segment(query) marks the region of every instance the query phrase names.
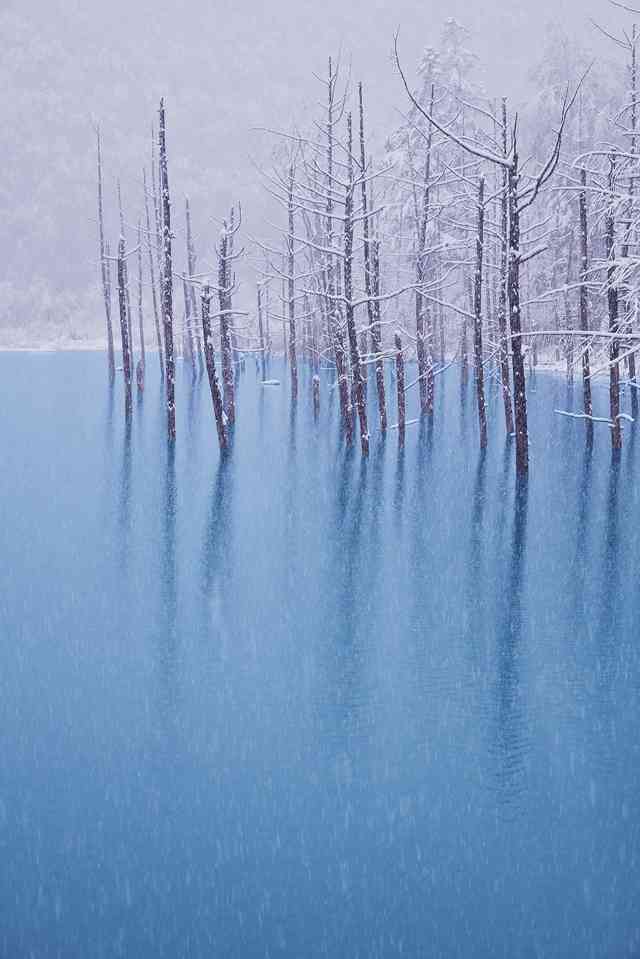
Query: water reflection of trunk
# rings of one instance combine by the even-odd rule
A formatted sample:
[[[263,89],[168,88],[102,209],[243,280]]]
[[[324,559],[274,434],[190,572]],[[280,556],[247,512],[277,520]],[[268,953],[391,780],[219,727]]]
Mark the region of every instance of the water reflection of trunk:
[[[366,490],[368,465],[365,459],[357,457],[353,447],[342,450],[340,469],[337,479],[335,522],[331,531],[332,549],[328,571],[328,586],[332,594],[329,617],[330,626],[326,634],[333,644],[327,651],[329,662],[326,695],[336,723],[335,735],[341,752],[350,753],[349,738],[358,728],[358,713],[363,703],[363,652],[359,616],[366,606],[361,595],[362,583],[362,529],[363,507],[367,499]],[[354,463],[358,461],[359,472],[353,497],[349,495]]]
[[[498,579],[499,598],[497,630],[497,683],[495,696],[499,802],[513,812],[517,811],[520,797],[525,789],[526,767],[526,754],[529,748],[524,691],[520,675],[520,662],[523,627],[523,578],[525,561],[528,502],[528,487],[526,478],[517,478],[514,502],[513,535],[506,582]]]
[[[284,590],[282,608],[286,618],[288,634],[293,635],[297,628],[296,598],[302,588],[299,577],[300,569],[298,523],[299,499],[298,482],[299,478],[296,452],[297,400],[292,394],[288,406],[288,432],[287,455],[283,494],[283,504],[284,508],[283,523],[284,564],[283,586]],[[296,369],[295,375],[296,379],[295,389],[298,390],[300,371]]]
[[[569,588],[573,593],[573,607],[569,622],[574,623],[580,634],[585,634],[589,627],[589,612],[593,605],[587,598],[590,584],[588,575],[589,563],[589,536],[590,528],[589,517],[592,483],[592,471],[593,447],[588,431],[585,438],[582,467],[578,482],[578,501],[575,554],[571,572]]]
[[[619,482],[620,464],[619,453],[614,449],[611,458],[608,481],[606,507],[604,520],[603,539],[602,568],[599,579],[600,587],[596,636],[597,640],[597,678],[600,691],[606,698],[609,694],[616,667],[616,656],[621,619],[620,571],[621,564],[619,518]]]
[[[469,640],[473,656],[473,662],[476,669],[482,665],[479,659],[479,644],[486,636],[486,599],[484,578],[483,561],[484,516],[486,497],[486,468],[487,462],[486,449],[481,448],[479,452],[472,498],[469,547],[466,582],[466,601],[463,605],[463,633]]]
[[[408,595],[410,602],[410,615],[407,633],[409,640],[414,640],[416,646],[413,658],[415,669],[415,685],[421,696],[428,683],[425,676],[427,640],[436,634],[436,607],[441,597],[439,586],[441,582],[440,571],[429,564],[426,558],[433,555],[432,539],[434,528],[431,506],[433,499],[432,468],[434,416],[420,418],[413,486],[414,490],[410,523],[411,540],[409,569],[411,580],[408,584]],[[424,709],[419,707],[416,711],[416,718],[419,722],[424,715]]]
[[[468,390],[468,376],[462,368],[461,372],[460,385],[460,417],[461,443],[465,443],[467,428],[467,412]]]
[[[160,707],[164,724],[169,727],[175,717],[178,689],[177,585],[176,560],[176,509],[177,501],[175,459],[175,444],[170,439],[166,445],[167,458],[164,481],[164,496],[162,524],[161,595],[161,611],[159,659]]]
[[[394,508],[394,513],[396,525],[399,532],[402,526],[402,518],[405,490],[405,444],[398,446],[393,500]]]
[[[120,604],[121,612],[125,613],[126,620],[129,620],[128,614],[131,603],[131,591],[129,561],[130,557],[131,505],[131,479],[132,459],[131,436],[132,428],[131,417],[126,417],[124,427],[123,449],[120,494],[119,513],[119,530],[118,541],[120,545],[121,600]]]
[[[228,633],[230,626],[230,610],[234,600],[230,593],[231,570],[233,560],[232,539],[232,524],[233,465],[232,454],[228,452],[220,458],[212,491],[208,523],[206,528],[202,567],[203,579],[202,593],[204,628],[205,634],[222,638]]]

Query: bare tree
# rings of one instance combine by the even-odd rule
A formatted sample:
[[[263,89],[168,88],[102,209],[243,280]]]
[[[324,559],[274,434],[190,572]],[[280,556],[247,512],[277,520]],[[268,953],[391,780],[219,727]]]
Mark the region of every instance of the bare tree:
[[[99,248],[102,286],[105,309],[107,333],[108,366],[111,379],[115,377],[115,367],[113,333],[111,313],[111,304],[109,270],[109,260],[106,253],[104,233],[102,164],[100,129],[98,125],[96,130],[97,140],[97,179],[98,203]]]
[[[131,359],[129,337],[129,329],[126,299],[126,275],[125,242],[123,235],[119,238],[117,265],[118,291],[120,323],[125,395],[125,408],[127,416],[131,415],[132,404]]]
[[[175,404],[175,367],[173,333],[172,242],[171,227],[170,200],[169,189],[164,102],[161,98],[160,105],[159,141],[160,187],[162,204],[163,256],[162,294],[166,375],[167,417],[168,436],[170,440],[175,439],[176,431]]]
[[[159,319],[158,303],[158,299],[155,281],[154,261],[153,250],[155,244],[151,228],[149,206],[149,201],[146,177],[146,171],[143,167],[143,179],[146,233],[148,249],[150,285],[151,287],[155,329],[161,375],[164,378],[164,362],[162,337]]]
[[[206,367],[209,381],[214,413],[220,449],[223,452],[227,446],[227,437],[224,419],[223,406],[215,366],[215,352],[211,327],[210,314],[211,292],[209,285],[204,285],[202,293],[202,307],[201,311],[202,317],[203,341]]]
[[[476,262],[474,280],[474,363],[480,438],[480,447],[485,448],[487,444],[487,424],[484,382],[483,351],[482,320],[482,282],[484,239],[485,202],[485,179],[482,175],[479,180],[478,195],[478,220],[476,242]]]

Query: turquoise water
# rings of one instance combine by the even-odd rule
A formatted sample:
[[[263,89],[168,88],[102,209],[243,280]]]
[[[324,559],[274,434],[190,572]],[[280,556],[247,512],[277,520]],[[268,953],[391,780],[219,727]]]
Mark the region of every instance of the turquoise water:
[[[262,389],[253,360],[238,377],[238,418],[232,454],[220,463],[208,387],[179,368],[177,442],[173,454],[167,447],[160,385],[153,363],[129,428],[125,428],[121,380],[109,391],[104,356],[96,354],[0,354],[2,459],[0,501],[0,956],[7,957],[482,957],[615,957],[640,955],[640,657],[638,651],[640,537],[636,428],[627,424],[621,462],[612,464],[607,427],[598,425],[591,451],[581,422],[554,415],[554,408],[579,408],[581,391],[546,373],[530,381],[531,473],[527,486],[517,486],[497,393],[491,392],[489,451],[480,457],[472,382],[464,389],[455,368],[439,379],[434,423],[408,426],[404,452],[392,430],[383,444],[374,429],[368,463],[340,446],[338,399],[324,376],[319,423],[313,421],[309,376],[304,372],[297,411],[289,407],[286,369],[274,359],[268,374],[283,384]],[[606,414],[606,387],[596,387],[596,413]]]

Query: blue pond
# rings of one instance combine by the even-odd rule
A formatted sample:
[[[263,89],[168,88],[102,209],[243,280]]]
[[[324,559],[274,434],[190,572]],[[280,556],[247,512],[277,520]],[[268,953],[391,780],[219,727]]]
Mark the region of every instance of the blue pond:
[[[238,419],[232,454],[220,463],[207,383],[178,368],[178,442],[168,450],[160,379],[151,356],[147,387],[125,428],[121,379],[111,393],[103,354],[0,354],[2,463],[0,484],[0,956],[4,957],[154,957],[492,957],[620,957],[640,955],[640,491],[640,443],[627,423],[621,461],[612,464],[608,427],[598,424],[590,451],[583,424],[552,412],[580,407],[580,389],[549,373],[530,378],[531,476],[518,488],[495,387],[491,392],[489,449],[479,457],[473,383],[464,388],[454,367],[438,379],[434,422],[411,425],[401,453],[396,430],[383,443],[374,429],[369,461],[340,447],[337,397],[323,377],[320,421],[314,424],[306,371],[296,412],[291,411],[286,368],[274,359],[268,373],[283,385],[263,388],[253,359],[238,376]],[[607,385],[598,386],[595,412],[606,415]]]

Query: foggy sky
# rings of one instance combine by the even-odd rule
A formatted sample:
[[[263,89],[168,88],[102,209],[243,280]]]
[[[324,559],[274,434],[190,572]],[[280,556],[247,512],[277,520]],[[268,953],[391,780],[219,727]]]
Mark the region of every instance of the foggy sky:
[[[120,176],[131,230],[141,212],[141,165],[149,162],[150,127],[161,95],[167,100],[170,173],[176,220],[179,228],[183,195],[191,194],[200,249],[213,248],[212,217],[224,215],[233,200],[243,201],[248,231],[263,230],[264,202],[253,162],[264,163],[274,142],[255,130],[260,126],[290,128],[293,123],[305,124],[323,92],[312,72],[325,73],[327,56],[340,51],[355,80],[364,80],[372,140],[379,148],[407,105],[390,57],[394,31],[399,27],[401,56],[411,78],[424,46],[438,44],[443,18],[453,15],[470,29],[469,47],[479,54],[488,93],[527,100],[527,74],[541,55],[549,22],[556,22],[606,58],[617,55],[613,45],[599,36],[587,19],[592,16],[614,31],[632,18],[603,0],[548,0],[470,3],[466,0],[285,0],[265,4],[219,0],[160,0],[111,0],[108,4],[75,0],[5,1],[0,13],[3,48],[0,77],[5,94],[0,144],[6,168],[0,183],[0,213],[5,224],[0,282],[43,282],[56,291],[97,288],[95,256],[95,146],[92,122],[100,121],[103,130],[109,230],[113,246],[117,239],[114,198],[116,177]]]

